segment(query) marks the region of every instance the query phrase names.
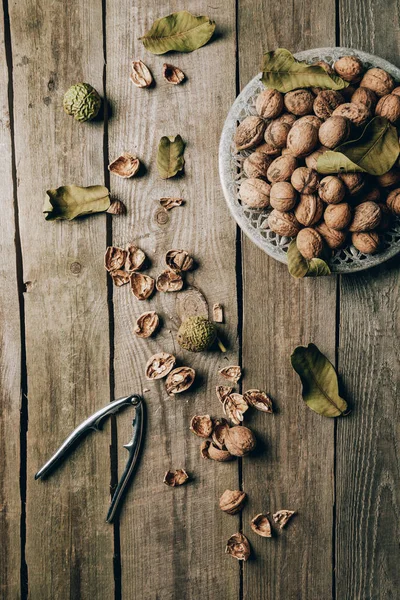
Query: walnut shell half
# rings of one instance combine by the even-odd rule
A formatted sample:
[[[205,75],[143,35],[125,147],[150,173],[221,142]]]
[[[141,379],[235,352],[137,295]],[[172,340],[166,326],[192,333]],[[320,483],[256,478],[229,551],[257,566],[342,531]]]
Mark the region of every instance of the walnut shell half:
[[[126,258],[127,254],[126,251],[122,248],[117,247],[109,246],[106,250],[104,261],[105,266],[106,270],[110,272],[116,270],[122,269],[125,263]]]
[[[133,331],[138,337],[143,338],[150,338],[157,329],[159,325],[159,318],[156,312],[152,311],[148,311],[140,315],[137,320]]]
[[[130,278],[129,273],[123,270],[118,269],[110,272],[113,282],[115,286],[120,287],[128,283]]]
[[[194,261],[187,251],[182,249],[174,250],[172,249],[167,252],[165,257],[166,263],[170,269],[177,271],[187,271],[192,269],[194,265]]]
[[[271,398],[263,391],[256,389],[251,389],[246,391],[243,396],[248,405],[262,412],[273,413],[273,407]]]
[[[206,459],[210,459],[219,462],[228,462],[234,460],[235,457],[231,454],[225,449],[220,448],[208,440],[205,440],[201,445],[200,450],[201,456]]]
[[[184,284],[182,276],[178,273],[170,269],[165,269],[157,278],[156,283],[156,287],[158,291],[163,292],[177,292],[181,290]]]
[[[187,473],[184,469],[177,469],[179,470],[172,471],[170,470],[166,472],[163,482],[170,487],[174,487],[182,485],[188,481],[189,477]]]
[[[166,389],[168,394],[174,394],[181,393],[188,390],[194,382],[195,378],[195,370],[189,367],[184,366],[176,368],[169,373],[166,380]]]
[[[238,560],[246,561],[249,557],[251,552],[249,543],[246,537],[241,533],[235,533],[228,540],[225,552]]]
[[[175,365],[176,360],[174,356],[170,354],[164,352],[160,352],[152,356],[148,361],[145,368],[145,375],[147,380],[155,380],[163,378],[168,375]]]
[[[225,398],[223,405],[223,410],[225,415],[234,423],[238,426],[243,420],[244,411],[245,413],[248,408],[248,404],[244,399],[243,395],[236,393],[232,393]]]
[[[251,529],[257,534],[263,537],[271,538],[272,534],[271,525],[268,516],[265,514],[260,513],[253,518],[250,523]]]
[[[138,300],[142,301],[147,299],[152,295],[155,286],[155,282],[153,278],[147,275],[141,273],[135,272],[130,273],[130,283],[132,292]]]
[[[192,417],[190,425],[190,429],[193,433],[199,437],[206,438],[210,437],[213,431],[213,423],[210,415],[196,415]]]
[[[126,253],[125,269],[129,272],[137,271],[142,268],[146,260],[146,256],[144,252],[139,248],[133,244],[129,244],[127,247]]]
[[[185,79],[185,75],[183,71],[177,67],[171,64],[164,63],[162,69],[162,74],[164,79],[169,83],[175,85],[182,83]]]
[[[134,176],[138,173],[140,166],[140,162],[138,158],[129,153],[125,152],[112,162],[108,167],[109,171],[122,178],[130,178]]]
[[[238,382],[241,378],[242,374],[241,367],[237,365],[233,365],[235,366],[230,366],[222,368],[218,372],[221,376],[230,381],[234,383],[238,383]]]

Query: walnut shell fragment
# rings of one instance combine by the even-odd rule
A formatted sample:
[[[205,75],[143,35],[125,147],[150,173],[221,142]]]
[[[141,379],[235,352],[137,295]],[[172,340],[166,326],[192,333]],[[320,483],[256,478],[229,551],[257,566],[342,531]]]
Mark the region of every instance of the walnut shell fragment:
[[[216,386],[216,393],[219,400],[222,404],[223,404],[226,398],[232,393],[233,389],[232,387],[226,386]]]
[[[158,291],[163,292],[177,292],[181,290],[183,286],[183,281],[182,276],[174,271],[167,269],[160,274],[157,278],[156,283],[156,287]]]
[[[148,299],[152,295],[155,286],[155,282],[153,278],[147,275],[142,274],[137,272],[131,272],[130,277],[131,290],[135,297],[140,301]]]
[[[281,530],[282,529],[283,529],[291,518],[295,513],[295,511],[292,511],[283,509],[273,514],[273,518],[274,522],[278,524]]]
[[[213,306],[213,321],[217,323],[223,323],[224,321],[224,315],[223,308],[222,304],[216,302]]]
[[[147,380],[157,380],[166,377],[171,371],[175,367],[176,360],[174,356],[168,353],[161,352],[152,356],[148,361],[145,368],[145,375]]]
[[[163,483],[171,487],[179,486],[185,483],[189,478],[187,472],[183,469],[178,469],[174,471],[168,470],[164,477]]]
[[[114,285],[118,287],[120,287],[128,283],[130,278],[129,273],[123,270],[118,269],[110,272]]]
[[[210,459],[219,462],[227,462],[235,459],[235,457],[229,453],[226,449],[220,449],[209,440],[205,440],[201,445],[200,450],[201,456],[206,459]]]
[[[122,178],[130,178],[134,176],[138,173],[140,166],[140,162],[138,158],[127,152],[124,152],[108,166],[109,171],[114,174]]]
[[[272,536],[271,525],[268,516],[265,514],[260,513],[253,518],[250,523],[251,529],[257,534],[263,537],[271,538]]]
[[[164,197],[159,200],[159,201],[162,207],[166,209],[166,210],[170,210],[175,207],[178,207],[184,204],[184,200],[182,198],[174,197]]]
[[[234,423],[238,426],[243,420],[243,416],[244,412],[248,409],[248,405],[244,398],[241,394],[233,393],[225,398],[223,405],[223,410],[225,415]]]
[[[235,533],[228,540],[225,552],[238,560],[247,561],[251,553],[250,549],[250,545],[248,539],[241,533]]]
[[[175,271],[187,271],[192,269],[194,264],[194,260],[193,259],[186,250],[169,250],[166,254],[165,260],[169,268]]]
[[[126,207],[124,203],[122,201],[118,200],[113,200],[110,205],[106,212],[110,214],[119,215],[126,214]]]
[[[125,263],[127,253],[124,249],[117,247],[109,246],[106,250],[104,262],[106,270],[110,272],[117,270],[122,269]]]
[[[127,247],[127,255],[125,265],[125,269],[129,272],[137,271],[142,268],[146,260],[146,256],[144,252],[133,244],[129,244]]]
[[[182,83],[185,79],[185,75],[183,71],[177,67],[171,64],[164,63],[162,69],[162,74],[164,79],[169,83],[175,85]]]
[[[189,389],[193,383],[195,379],[195,370],[189,367],[182,366],[175,369],[169,373],[166,382],[166,389],[168,394],[174,394],[181,393]]]
[[[246,391],[243,396],[246,403],[250,406],[260,411],[268,413],[273,413],[273,407],[271,398],[263,391],[256,389],[251,389]]]
[[[210,415],[196,415],[192,417],[190,425],[190,429],[193,433],[199,437],[206,438],[210,437],[213,431],[213,423]]]
[[[240,379],[242,374],[240,366],[229,366],[219,370],[219,374],[226,379],[236,384]]]
[[[153,80],[152,74],[147,66],[140,60],[136,61],[132,61],[130,78],[134,85],[140,88],[144,88],[148,87],[152,84]]]
[[[159,326],[159,318],[156,312],[152,311],[148,311],[140,315],[137,320],[133,331],[138,337],[143,338],[150,338]]]
[[[227,489],[221,496],[219,500],[219,506],[222,511],[228,514],[233,515],[237,514],[243,507],[244,503],[246,499],[246,493],[240,490],[231,490]]]
[[[214,445],[221,449],[225,449],[225,436],[226,432],[230,427],[230,426],[227,420],[223,418],[219,419],[216,419],[213,424],[212,441]]]

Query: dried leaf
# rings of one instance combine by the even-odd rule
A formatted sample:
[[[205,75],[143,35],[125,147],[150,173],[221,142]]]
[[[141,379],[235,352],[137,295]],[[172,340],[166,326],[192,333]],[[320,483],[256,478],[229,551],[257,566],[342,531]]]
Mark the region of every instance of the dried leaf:
[[[219,370],[219,374],[226,379],[236,384],[240,379],[242,374],[241,371],[241,367],[239,366],[229,366]]]
[[[260,411],[268,413],[273,413],[273,407],[271,398],[263,391],[256,389],[251,389],[244,393],[243,397],[246,403],[250,406]]]
[[[179,367],[170,372],[167,378],[166,383],[166,389],[168,394],[175,394],[183,392],[189,389],[193,383],[195,378],[195,370],[189,367],[182,366],[184,367]]]
[[[219,400],[222,404],[223,404],[226,398],[232,393],[233,389],[232,387],[224,386],[216,386],[216,393]]]
[[[145,374],[147,380],[155,380],[163,378],[167,376],[175,366],[176,360],[174,356],[170,354],[164,352],[160,352],[152,356],[148,361],[145,368]]]
[[[125,263],[126,257],[127,255],[126,250],[118,247],[109,246],[106,250],[104,261],[105,266],[106,270],[110,272],[113,271],[122,269]]]
[[[267,88],[274,88],[281,92],[285,93],[298,88],[317,87],[324,89],[340,90],[347,87],[350,84],[334,74],[330,74],[322,67],[318,65],[310,65],[304,62],[297,61],[291,53],[287,50],[279,47],[277,50],[265,53],[263,57],[262,68],[262,81]]]
[[[177,85],[183,82],[185,78],[185,75],[182,70],[172,64],[164,63],[163,66],[162,73],[164,78],[167,82],[172,84]]]
[[[140,60],[136,61],[132,61],[130,78],[134,85],[140,88],[144,88],[148,87],[152,84],[153,80],[152,74],[147,66]]]
[[[146,260],[146,256],[143,251],[133,244],[129,244],[127,247],[127,256],[126,260],[125,267],[128,272],[132,272],[140,270],[143,266]]]
[[[125,271],[121,270],[115,270],[110,272],[113,282],[117,287],[120,287],[128,283],[129,283],[129,275],[130,274]]]
[[[289,274],[296,278],[326,276],[331,274],[331,271],[327,263],[322,259],[318,258],[314,258],[310,260],[305,259],[298,250],[296,241],[295,239],[290,242],[287,253]]]
[[[291,518],[292,516],[296,514],[296,512],[295,511],[285,510],[280,510],[273,514],[273,518],[274,522],[278,524],[281,530],[282,529],[283,529]]]
[[[74,185],[68,185],[53,189],[47,190],[47,197],[44,203],[43,210],[46,220],[53,220],[66,219],[71,220],[89,214],[107,211],[110,206],[109,192],[107,188],[98,185],[86,187],[81,187]]]
[[[236,533],[230,537],[227,543],[226,550],[225,552],[229,554],[236,559],[246,561],[249,557],[251,552],[250,549],[250,545],[246,537],[241,533]]]
[[[248,405],[241,394],[233,393],[224,399],[223,410],[226,416],[234,423],[238,426],[243,420],[243,414],[248,410]]]
[[[271,525],[268,516],[265,514],[260,513],[253,518],[250,523],[251,528],[254,532],[263,537],[268,537],[268,538],[272,537]]]
[[[179,470],[172,471],[170,470],[166,472],[163,482],[170,487],[174,487],[179,486],[185,483],[189,478],[187,472],[183,469],[177,469]]]
[[[215,303],[213,306],[213,318],[214,322],[218,323],[222,323],[224,322],[224,318],[223,307],[220,303]]]
[[[159,142],[157,158],[157,168],[161,178],[166,179],[173,177],[179,172],[183,170],[184,164],[184,157],[183,157],[185,145],[180,135],[173,137],[163,136]]]
[[[314,344],[309,344],[307,348],[300,346],[295,349],[291,357],[291,362],[294,369],[300,377],[303,386],[302,393],[303,399],[310,408],[319,414],[329,417],[335,417],[346,414],[347,408],[347,404],[345,400],[339,396],[338,383],[337,374],[333,366]]]
[[[206,16],[195,16],[188,12],[183,10],[159,19],[154,22],[150,30],[140,39],[143,43],[146,49],[154,54],[160,55],[170,51],[185,52],[191,52],[206,44],[210,39],[214,32],[215,28],[215,23]]]
[[[148,311],[139,316],[137,320],[133,331],[138,337],[143,338],[149,338],[157,329],[159,325],[159,318],[156,312],[152,311]]]
[[[112,162],[110,164],[108,167],[109,171],[122,178],[128,178],[132,177],[138,173],[140,166],[140,162],[138,158],[129,153],[125,152]]]
[[[166,254],[166,263],[170,269],[177,271],[187,271],[192,269],[194,264],[193,258],[189,254],[186,250],[169,250]]]
[[[182,276],[174,271],[167,269],[160,274],[157,278],[156,283],[156,287],[158,291],[163,292],[177,292],[181,290],[183,286],[183,281]]]
[[[161,198],[159,202],[160,202],[161,206],[167,210],[170,210],[175,207],[181,206],[184,202],[185,201],[181,198],[175,197],[165,197]]]
[[[199,437],[206,438],[210,437],[212,433],[213,429],[213,423],[210,415],[196,415],[192,417],[190,425],[190,430]]]
[[[131,288],[132,292],[138,300],[142,301],[148,299],[152,295],[155,286],[155,282],[153,278],[149,276],[136,272],[132,272],[130,275],[130,280]]]

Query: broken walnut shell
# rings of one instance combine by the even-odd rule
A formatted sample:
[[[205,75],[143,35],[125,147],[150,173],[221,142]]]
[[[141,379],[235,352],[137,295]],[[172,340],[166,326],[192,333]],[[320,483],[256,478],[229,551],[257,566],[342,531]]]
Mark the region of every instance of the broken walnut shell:
[[[291,518],[295,513],[295,511],[293,511],[282,509],[284,510],[280,510],[273,514],[273,518],[274,522],[278,524],[281,530],[282,529],[283,529]]]
[[[161,352],[152,356],[148,361],[145,368],[145,375],[147,380],[157,380],[166,377],[171,371],[174,368],[176,361],[175,357],[171,354],[163,352]]]
[[[227,489],[221,496],[219,500],[219,506],[222,511],[228,514],[233,515],[237,514],[243,507],[244,503],[246,499],[246,493],[240,490],[231,490]]]
[[[155,282],[153,278],[147,275],[140,273],[136,272],[132,272],[130,275],[131,290],[137,299],[142,301],[147,299],[152,295],[155,286]]]
[[[123,152],[119,157],[109,164],[108,168],[110,172],[122,178],[130,178],[136,175],[139,170],[140,166],[140,162],[138,158],[127,152]]]
[[[209,440],[205,440],[201,445],[200,451],[203,458],[210,459],[219,462],[227,462],[235,459],[235,457],[229,453],[226,449],[220,449]]]
[[[168,394],[174,394],[181,393],[189,389],[193,383],[195,379],[195,370],[189,367],[184,366],[173,369],[168,375],[166,382],[166,389]]]
[[[243,416],[244,412],[248,409],[248,405],[244,398],[241,394],[233,393],[225,398],[223,405],[223,410],[225,415],[234,423],[238,426],[243,420]]]
[[[119,215],[126,214],[126,207],[124,203],[122,201],[118,200],[113,200],[110,205],[106,212],[110,214]]]
[[[163,292],[176,292],[181,290],[183,286],[183,280],[181,275],[173,270],[167,269],[160,274],[157,278],[156,283],[156,287],[158,291]]]
[[[228,540],[225,552],[238,560],[247,561],[251,553],[249,541],[243,534],[238,532],[232,535]]]
[[[260,411],[268,413],[273,413],[273,407],[271,398],[263,391],[256,389],[250,389],[243,394],[244,399],[248,405]]]
[[[124,249],[117,247],[109,246],[106,250],[104,262],[106,270],[110,272],[117,270],[122,269],[125,263],[127,253]]]
[[[162,69],[162,74],[164,79],[169,83],[175,85],[182,83],[185,79],[185,75],[183,71],[177,67],[171,64],[164,63]]]
[[[152,84],[153,80],[152,74],[147,66],[140,60],[136,61],[132,61],[130,78],[134,85],[140,88],[144,88],[148,87]]]
[[[232,393],[233,389],[232,387],[226,386],[216,386],[216,393],[219,400],[222,404],[223,404],[226,398]]]
[[[177,250],[172,249],[167,252],[165,257],[166,263],[170,269],[177,271],[187,271],[192,269],[194,264],[193,258],[189,254],[186,250],[181,249]]]
[[[219,370],[219,374],[226,379],[234,383],[238,383],[242,375],[241,368],[240,366],[229,366]]]
[[[165,475],[163,482],[167,485],[171,487],[175,487],[184,484],[189,478],[187,472],[183,469],[178,469],[174,471],[168,470]]]
[[[210,415],[196,415],[192,417],[190,425],[190,429],[193,433],[199,437],[205,438],[209,438],[213,431],[213,423]]]
[[[222,304],[216,302],[213,306],[213,321],[217,323],[223,323],[224,321],[224,317],[223,308]]]
[[[127,255],[125,265],[125,269],[129,272],[137,271],[142,268],[146,260],[146,256],[144,252],[133,244],[129,244],[126,251]]]
[[[213,423],[212,440],[217,447],[221,449],[225,449],[225,436],[226,432],[230,427],[230,426],[227,420],[223,418],[219,419],[215,419]]]
[[[149,338],[155,332],[159,325],[159,318],[156,312],[152,311],[148,311],[140,315],[137,320],[133,331],[138,337],[143,338]]]
[[[225,445],[230,454],[234,456],[244,456],[253,451],[256,446],[256,439],[252,431],[246,427],[242,426],[235,426],[230,428],[227,431],[225,435]]]
[[[268,537],[268,538],[272,537],[271,525],[267,514],[260,513],[253,518],[250,523],[251,529],[257,534],[263,537]]]
[[[185,201],[181,198],[175,197],[164,197],[159,200],[159,201],[162,207],[166,209],[166,210],[170,210],[175,207],[181,206],[184,202]]]
[[[128,283],[129,283],[129,273],[123,270],[118,269],[110,272],[114,285],[118,287],[120,287]]]

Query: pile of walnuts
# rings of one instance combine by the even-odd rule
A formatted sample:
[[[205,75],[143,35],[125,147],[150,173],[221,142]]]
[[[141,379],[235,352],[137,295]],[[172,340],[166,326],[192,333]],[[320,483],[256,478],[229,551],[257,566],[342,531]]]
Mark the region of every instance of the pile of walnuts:
[[[268,227],[279,236],[296,237],[298,250],[307,259],[320,257],[326,248],[336,250],[346,245],[350,235],[353,246],[364,254],[372,254],[380,248],[381,234],[390,227],[392,218],[400,214],[400,161],[384,175],[376,177],[359,173],[340,173],[323,177],[317,173],[317,160],[326,150],[332,150],[349,139],[357,138],[368,121],[376,114],[385,117],[395,125],[400,125],[400,86],[396,88],[392,75],[379,68],[371,68],[365,72],[361,62],[356,56],[343,56],[332,66],[322,60],[318,64],[331,74],[335,73],[350,83],[342,92],[317,88],[297,89],[284,94],[274,89],[266,89],[259,94],[256,101],[257,116],[248,116],[238,126],[235,135],[236,151],[253,150],[243,163],[243,169],[246,176],[240,187],[241,202],[254,209],[272,208],[268,218]]]

